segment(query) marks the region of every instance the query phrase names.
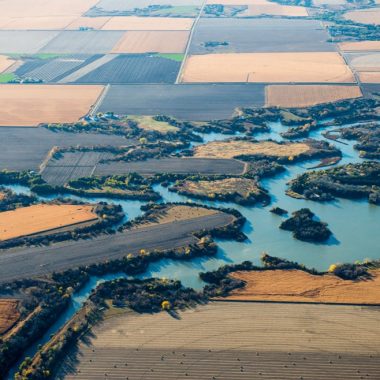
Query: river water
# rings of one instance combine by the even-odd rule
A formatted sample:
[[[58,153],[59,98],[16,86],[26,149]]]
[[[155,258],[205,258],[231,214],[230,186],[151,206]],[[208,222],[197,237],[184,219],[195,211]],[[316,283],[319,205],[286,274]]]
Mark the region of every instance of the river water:
[[[230,203],[201,201],[188,198],[169,191],[159,184],[153,188],[160,193],[164,202],[184,202],[191,201],[196,203],[219,207],[232,207],[239,210],[247,219],[243,232],[248,236],[248,240],[243,242],[216,240],[219,247],[216,257],[198,258],[188,262],[164,260],[151,264],[146,272],[137,278],[162,277],[181,280],[185,286],[201,289],[204,285],[198,276],[199,272],[217,269],[221,265],[249,260],[259,265],[262,252],[295,261],[320,270],[326,270],[330,264],[340,262],[352,262],[368,258],[375,259],[380,257],[379,246],[380,206],[371,205],[365,200],[340,200],[324,203],[294,199],[285,195],[286,183],[319,161],[309,161],[288,166],[287,171],[275,177],[262,181],[263,186],[268,189],[272,199],[271,205],[266,207],[256,206],[252,207],[240,206]],[[278,228],[283,218],[269,212],[272,206],[278,206],[292,212],[307,206],[323,221],[328,223],[333,235],[326,244],[317,244],[302,242],[294,239],[291,233]],[[73,294],[70,306],[40,340],[29,349],[25,356],[34,356],[39,344],[44,344],[50,339],[50,335],[57,331],[78,310],[94,288],[101,282],[123,277],[126,274],[113,274],[100,277],[92,277],[85,287]],[[68,195],[72,198],[88,202],[104,201],[121,205],[126,215],[124,221],[133,219],[142,214],[140,208],[145,202],[102,198],[77,197]],[[353,147],[354,143],[349,141],[347,146],[334,142],[343,153],[341,164],[361,161]],[[255,137],[259,139],[270,139],[281,141],[280,132],[287,128],[278,123],[271,123],[271,133],[262,133]],[[213,133],[202,136],[205,142],[227,139],[229,136]],[[8,186],[15,191],[29,193],[28,188],[21,186]],[[312,132],[310,138],[323,139],[320,130]],[[12,379],[19,363],[9,372],[8,379]],[[41,197],[41,199],[51,199],[56,197]]]

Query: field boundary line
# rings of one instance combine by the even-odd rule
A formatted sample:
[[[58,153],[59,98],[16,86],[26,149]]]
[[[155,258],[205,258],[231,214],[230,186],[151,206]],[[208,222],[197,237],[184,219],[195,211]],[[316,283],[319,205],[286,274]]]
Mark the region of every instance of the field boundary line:
[[[107,84],[102,91],[98,98],[94,104],[91,108],[88,114],[89,116],[93,116],[96,113],[100,106],[107,94],[111,86],[109,85],[111,84]]]
[[[46,156],[39,166],[39,173],[37,174],[42,174],[43,172],[46,168],[48,164],[48,163],[59,148],[58,146],[53,146],[47,154]]]

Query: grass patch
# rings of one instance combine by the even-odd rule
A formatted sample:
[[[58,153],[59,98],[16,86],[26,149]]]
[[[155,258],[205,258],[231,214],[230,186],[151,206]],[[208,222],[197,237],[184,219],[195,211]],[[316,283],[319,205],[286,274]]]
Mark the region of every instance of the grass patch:
[[[127,115],[126,120],[132,121],[136,123],[138,127],[139,128],[144,130],[160,132],[160,133],[177,132],[179,129],[165,121],[161,121],[155,120],[155,118],[151,116],[145,116]]]
[[[0,75],[0,83],[7,83],[15,79],[17,79],[17,76],[15,74],[11,73],[3,73],[1,74]]]
[[[182,62],[184,58],[184,54],[180,53],[157,53],[156,56],[168,59],[173,60],[177,62]]]

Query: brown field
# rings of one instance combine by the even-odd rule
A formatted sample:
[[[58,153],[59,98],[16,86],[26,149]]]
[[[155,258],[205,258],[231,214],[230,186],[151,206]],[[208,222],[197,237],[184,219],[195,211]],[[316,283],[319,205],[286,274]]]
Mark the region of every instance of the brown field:
[[[360,81],[360,82],[365,83],[380,83],[380,72],[360,72],[358,73]]]
[[[6,195],[5,193],[0,191],[0,201],[4,199],[5,199]]]
[[[190,18],[180,18],[158,17],[143,17],[130,16],[126,17],[112,17],[102,28],[102,30],[115,30],[148,31],[161,31],[190,30],[193,24],[194,19]]]
[[[4,72],[6,70],[14,64],[15,64],[16,61],[9,58],[9,57],[2,55],[0,55],[0,73]]]
[[[271,85],[266,87],[266,106],[293,107],[306,107],[318,104],[332,102],[345,99],[357,98],[362,96],[362,94],[359,86],[320,85]]]
[[[173,380],[183,379],[192,380],[251,380],[255,379],[276,380],[329,380],[380,379],[379,307],[315,305],[233,302],[212,302],[197,308],[178,312],[178,317],[173,318],[170,313],[144,314],[129,312],[105,320],[95,327],[74,352],[65,360],[58,374],[57,379],[74,380],[130,379]]]
[[[234,290],[226,299],[233,300],[271,301],[290,302],[338,303],[341,304],[369,304],[380,305],[380,270],[375,270],[371,271],[372,277],[367,280],[360,280],[356,281],[344,280],[332,274],[327,274],[322,276],[312,275],[306,272],[298,270],[268,270],[264,271],[234,272],[230,276],[245,281],[247,285],[243,288]]]
[[[194,147],[194,157],[203,158],[226,158],[230,159],[242,155],[258,155],[262,154],[267,156],[282,157],[297,156],[310,150],[310,147],[304,143],[293,143],[279,144],[275,142],[269,141],[254,142],[248,141],[241,141],[238,140],[234,141],[216,141]]]
[[[0,85],[0,101],[1,105],[0,114],[0,126],[37,126],[41,123],[50,123],[75,122],[88,113],[91,107],[95,104],[103,89],[103,86],[81,85],[26,85],[16,84],[14,85]]]
[[[353,51],[351,52],[359,51],[357,52],[366,51],[380,51],[380,41],[360,41],[356,42],[345,42],[338,44],[340,50],[345,51]]]
[[[0,240],[8,240],[14,238],[36,234],[53,230],[68,226],[74,225],[97,220],[98,216],[93,211],[93,206],[89,205],[48,205],[40,204],[16,209],[11,211],[0,212]]]
[[[114,47],[111,53],[148,53],[152,52],[165,53],[180,53],[184,52],[189,36],[189,31],[127,31],[119,42]]]
[[[101,29],[110,19],[110,17],[79,17],[72,21],[66,28],[66,29],[71,30],[76,30],[80,28],[81,27],[86,27],[96,29]]]
[[[268,1],[268,2],[262,4],[248,5],[248,9],[244,12],[238,14],[238,16],[256,16],[265,15],[277,16],[300,17],[307,17],[308,13],[306,8],[301,6],[292,6],[282,5],[274,3]]]
[[[245,53],[194,55],[189,57],[186,62],[182,76],[182,82],[262,82],[269,83],[278,82],[282,83],[293,82],[335,82],[348,83],[355,82],[354,77],[350,69],[339,54],[334,52],[312,52],[304,53]]]
[[[358,10],[347,12],[343,17],[347,19],[358,23],[380,25],[380,8],[376,8],[374,9]]]
[[[19,314],[18,307],[19,301],[14,299],[0,299],[0,336],[2,335],[7,331],[17,322],[20,317],[20,312]]]

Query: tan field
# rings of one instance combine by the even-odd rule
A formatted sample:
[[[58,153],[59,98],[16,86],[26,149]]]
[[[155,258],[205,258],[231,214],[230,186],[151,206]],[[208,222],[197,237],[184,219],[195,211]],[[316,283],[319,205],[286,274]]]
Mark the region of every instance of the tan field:
[[[96,29],[101,29],[110,19],[110,17],[81,17],[74,19],[66,28],[66,29],[71,30],[77,30],[81,27],[91,28]]]
[[[0,200],[1,202],[4,198],[5,199],[6,196],[5,193],[0,191]]]
[[[380,305],[380,270],[374,270],[370,273],[374,276],[367,280],[360,280],[356,281],[344,280],[332,274],[327,274],[322,276],[312,275],[306,272],[298,270],[266,270],[264,271],[246,271],[231,273],[231,277],[245,281],[247,285],[243,288],[234,290],[226,299],[236,300],[299,302],[335,303],[346,304],[373,304]]]
[[[308,13],[306,8],[301,6],[292,6],[282,5],[274,3],[267,1],[269,2],[261,4],[253,5],[248,5],[248,9],[244,12],[238,14],[238,16],[256,16],[265,15],[277,16],[300,17],[307,17]]]
[[[374,9],[358,10],[347,12],[343,17],[347,19],[358,23],[380,25],[380,8],[376,8]]]
[[[193,24],[194,19],[190,18],[180,18],[158,17],[139,17],[135,16],[121,17],[116,17],[111,18],[109,22],[108,22],[103,26],[102,30],[129,30],[134,31],[138,30],[143,31],[155,31],[153,30],[161,31],[190,30]]]
[[[360,52],[361,51],[380,51],[380,41],[360,41],[356,42],[345,42],[338,44],[339,48],[343,51],[350,51],[354,52],[356,51]]]
[[[125,119],[137,123],[138,127],[144,130],[152,131],[156,131],[165,134],[169,132],[176,132],[180,129],[170,124],[167,122],[154,120],[152,116],[146,116],[130,115],[125,118]]]
[[[380,83],[380,72],[360,72],[358,73],[360,81],[360,82],[365,83]]]
[[[4,72],[6,70],[14,64],[15,64],[16,61],[6,56],[2,55],[0,55],[0,73]]]
[[[311,52],[307,53],[260,53],[218,54],[196,55],[191,56],[187,59],[182,76],[182,82],[260,82],[269,83],[278,82],[282,83],[293,82],[335,82],[348,83],[355,82],[354,77],[350,69],[339,54],[334,52]]]
[[[327,6],[342,5],[346,4],[346,0],[313,0],[313,5],[317,7],[323,6],[325,5]]]
[[[189,36],[189,31],[127,31],[119,42],[113,47],[112,53],[148,53],[152,52],[165,53],[180,53],[184,52]]]
[[[31,235],[46,232],[68,226],[77,225],[86,222],[94,221],[99,218],[93,211],[93,206],[87,205],[50,205],[40,204],[0,213],[0,240],[7,240],[19,237]]]
[[[207,4],[212,4],[231,5],[263,5],[268,4],[268,1],[266,0],[207,0],[206,3]]]
[[[355,68],[355,70],[360,71],[380,71],[380,52],[375,52],[373,53],[367,53],[369,54],[364,53],[359,55],[352,59],[351,58],[350,66]]]
[[[297,107],[306,107],[324,103],[333,102],[345,99],[357,98],[362,96],[362,94],[359,86],[320,85],[271,85],[266,87],[266,106],[290,107],[288,108]]]
[[[18,308],[19,301],[14,299],[0,299],[0,336],[10,329],[18,320],[20,318],[20,314]]]
[[[8,21],[1,26],[1,29],[6,30],[58,30],[66,28],[69,24],[75,20],[76,16],[53,16],[31,17],[13,18]]]
[[[238,141],[216,141],[208,143],[204,145],[200,145],[194,148],[194,157],[213,158],[226,158],[230,159],[242,155],[261,155],[281,157],[297,156],[310,150],[310,147],[304,143],[292,143],[280,144],[270,141],[255,142],[247,141]]]
[[[0,114],[0,126],[28,126],[33,127],[37,126],[41,123],[53,123],[74,122],[85,116],[96,102],[103,89],[103,86],[81,85],[26,85],[17,84],[13,85],[0,85],[0,101],[1,105]]]

